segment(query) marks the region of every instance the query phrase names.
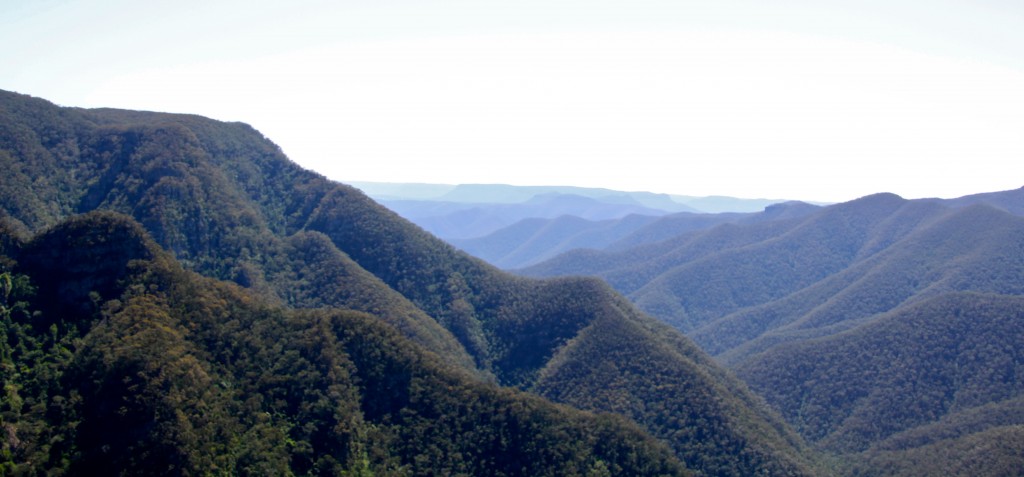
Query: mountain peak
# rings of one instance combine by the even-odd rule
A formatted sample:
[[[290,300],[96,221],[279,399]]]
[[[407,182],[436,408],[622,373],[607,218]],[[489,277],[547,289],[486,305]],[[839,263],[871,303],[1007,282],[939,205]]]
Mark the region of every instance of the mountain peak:
[[[419,475],[488,475],[681,474],[683,463],[705,473],[808,475],[809,457],[783,424],[680,333],[667,329],[635,334],[652,342],[629,353],[606,354],[602,362],[565,362],[570,370],[602,367],[602,375],[559,375],[580,382],[635,373],[638,362],[676,371],[628,383],[627,400],[593,404],[551,385],[536,389],[540,372],[570,343],[601,353],[617,323],[640,330],[660,326],[596,279],[533,280],[509,275],[453,248],[356,190],[294,165],[276,146],[250,127],[186,115],[64,108],[7,95],[0,104],[1,126],[14,133],[0,142],[0,159],[13,165],[0,186],[0,207],[34,234],[14,271],[39,285],[41,299],[65,299],[52,328],[31,322],[0,328],[26,334],[1,343],[39,343],[48,376],[59,376],[73,363],[77,378],[45,386],[30,380],[43,374],[21,372],[7,389],[53,389],[65,401],[35,392],[5,425],[15,426],[27,452],[61,441],[61,449],[13,457],[30,473],[42,473],[49,458],[68,474],[107,466],[127,475],[145,466],[229,473],[388,473],[400,468]],[[0,369],[24,369],[37,354],[4,352]],[[160,281],[156,265],[134,275],[128,272],[144,262],[187,270]],[[619,417],[588,418],[573,407],[631,416],[636,426]],[[105,319],[94,326],[71,329],[60,323],[92,319],[97,309]],[[168,252],[150,249],[146,233]],[[118,455],[105,462],[105,447]],[[32,320],[31,309],[15,318]],[[437,418],[454,426],[436,426]]]

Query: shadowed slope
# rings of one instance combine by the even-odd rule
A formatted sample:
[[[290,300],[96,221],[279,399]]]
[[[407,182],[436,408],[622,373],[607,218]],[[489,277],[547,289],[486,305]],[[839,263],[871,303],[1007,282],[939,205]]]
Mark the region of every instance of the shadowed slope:
[[[35,232],[81,210],[114,210],[134,217],[188,269],[245,286],[246,290],[285,307],[339,306],[370,313],[399,331],[445,363],[501,385],[533,390],[546,364],[571,340],[597,320],[625,320],[654,326],[652,320],[633,311],[609,313],[623,301],[597,280],[576,278],[539,281],[510,276],[451,247],[349,187],[334,183],[289,162],[273,144],[247,125],[222,123],[194,116],[107,110],[61,109],[40,100],[2,92],[0,110],[23,133],[3,152],[20,167],[25,181],[44,176],[63,186],[31,188],[28,197],[13,197],[25,191],[17,186],[0,188],[0,203],[38,202],[58,204],[52,208],[4,208],[10,222]],[[710,442],[736,442],[758,459],[738,459],[733,447],[706,446],[695,453],[681,450],[699,448],[694,428],[667,435],[679,456],[695,467],[709,462],[743,476],[778,467],[806,474],[805,458],[776,417],[751,407],[752,398],[746,390],[699,379],[692,382],[708,385],[714,406],[700,406],[708,413],[740,409],[744,419],[721,418],[722,425],[704,430]],[[687,356],[693,367],[715,376],[726,375],[705,356],[686,351],[675,356]],[[693,347],[679,334],[664,332],[647,335],[661,347]],[[609,355],[620,369],[627,369],[626,356]],[[37,158],[22,158],[18,150],[39,150]],[[54,115],[72,126],[50,127]],[[395,399],[385,393],[379,400],[384,407]],[[664,374],[659,379],[683,379],[677,374]],[[246,351],[260,354],[258,345]],[[637,400],[636,406],[653,406]]]
[[[257,299],[238,287],[188,272],[153,243],[132,219],[106,211],[71,218],[8,253],[20,265],[0,275],[14,278],[0,305],[0,367],[6,391],[0,399],[4,432],[0,469],[15,474],[67,473],[71,475],[180,475],[203,474],[250,475],[688,475],[670,451],[624,419],[589,414],[519,392],[487,384],[425,352],[377,318],[360,312],[326,309],[296,312]],[[72,298],[93,284],[102,290],[90,292],[91,308],[70,307],[49,297]]]

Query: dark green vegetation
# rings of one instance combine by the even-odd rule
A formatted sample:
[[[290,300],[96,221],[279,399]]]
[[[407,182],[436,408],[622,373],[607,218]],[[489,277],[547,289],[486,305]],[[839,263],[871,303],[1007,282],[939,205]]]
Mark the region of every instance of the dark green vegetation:
[[[419,349],[377,318],[358,312],[338,310],[294,311],[266,304],[234,286],[185,271],[146,237],[145,232],[128,217],[101,211],[70,219],[4,254],[19,264],[10,286],[5,286],[2,353],[5,393],[0,403],[5,435],[2,473],[67,473],[77,475],[291,475],[682,475],[684,470],[668,449],[622,418],[587,414],[519,392],[484,384]]]
[[[4,297],[3,470],[39,474],[49,471],[170,474],[529,475],[678,475],[685,467],[704,475],[806,475],[813,471],[799,439],[743,385],[680,334],[643,315],[601,281],[584,278],[536,280],[511,276],[452,248],[354,190],[297,167],[253,128],[185,115],[63,108],[14,93],[0,93],[0,216]]]
[[[949,200],[906,200],[890,194],[879,194],[821,209],[813,214],[752,223],[727,224],[620,251],[573,251],[527,270],[534,275],[585,274],[602,276],[644,310],[683,331],[738,374],[811,443],[848,463],[848,472],[858,475],[1017,475],[1021,466],[1020,402],[1024,395],[1024,223],[1021,213],[1024,189]]]

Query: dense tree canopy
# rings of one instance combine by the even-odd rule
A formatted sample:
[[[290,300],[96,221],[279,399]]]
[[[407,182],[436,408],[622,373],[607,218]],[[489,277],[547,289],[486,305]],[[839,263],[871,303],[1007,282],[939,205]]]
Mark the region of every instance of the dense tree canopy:
[[[966,476],[975,471],[997,475],[1017,465],[1014,424],[999,420],[998,406],[1024,397],[1021,378],[1024,365],[1024,218],[1019,216],[1023,189],[950,200],[905,200],[891,194],[879,194],[823,208],[808,215],[749,223],[728,224],[621,251],[574,251],[526,271],[543,276],[582,272],[603,277],[646,311],[683,330],[707,351],[729,366],[816,447],[854,463],[844,470],[863,475],[934,475],[943,465]],[[894,445],[927,429],[953,430],[952,423],[969,414],[976,426],[955,433],[946,440],[910,445]],[[987,438],[1012,440],[985,446],[986,452],[972,447]],[[953,465],[958,461],[982,461],[992,459],[983,466]]]
[[[811,459],[779,418],[677,332],[665,329],[646,335],[655,342],[636,350],[646,362],[671,359],[658,367],[686,369],[631,384],[661,386],[663,393],[636,392],[630,410],[608,402],[584,402],[558,390],[555,379],[540,385],[548,364],[585,358],[568,352],[570,343],[602,342],[606,323],[645,328],[657,326],[597,279],[531,280],[508,275],[443,243],[355,190],[299,168],[252,127],[186,115],[60,108],[39,99],[0,92],[0,159],[11,172],[0,185],[0,221],[7,258],[5,271],[42,299],[22,299],[18,324],[7,327],[8,343],[34,347],[13,360],[12,368],[33,370],[11,381],[19,389],[53,388],[55,392],[25,404],[28,391],[16,393],[17,445],[6,443],[10,465],[88,472],[105,461],[128,474],[142,469],[215,469],[219,472],[259,474],[371,472],[386,475],[678,475],[683,465],[705,475],[750,475],[784,468],[788,474],[809,474]],[[79,277],[70,261],[65,272],[43,243],[81,238],[70,231],[76,223],[88,224],[96,241],[74,249],[109,264],[110,275]],[[638,354],[596,353],[583,366],[598,367],[598,358],[627,374]],[[703,422],[685,419],[665,423],[673,409],[686,409],[717,424],[699,429]],[[537,395],[594,412],[617,412],[619,416],[593,415],[551,403]],[[120,246],[103,249],[106,222]],[[696,394],[671,394],[683,385]]]

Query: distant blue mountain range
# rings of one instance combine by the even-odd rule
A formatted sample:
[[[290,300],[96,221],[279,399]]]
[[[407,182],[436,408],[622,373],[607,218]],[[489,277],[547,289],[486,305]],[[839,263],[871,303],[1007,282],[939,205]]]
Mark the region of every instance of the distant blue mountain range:
[[[350,182],[355,186],[404,217],[437,236],[450,241],[471,239],[485,236],[526,219],[558,219],[562,217],[571,217],[592,221],[618,220],[633,215],[656,217],[678,213],[702,214],[730,212],[744,213],[759,212],[767,206],[784,201],[772,199],[746,199],[720,196],[700,197],[565,186],[518,186],[499,184],[463,184],[459,185],[398,183]]]

